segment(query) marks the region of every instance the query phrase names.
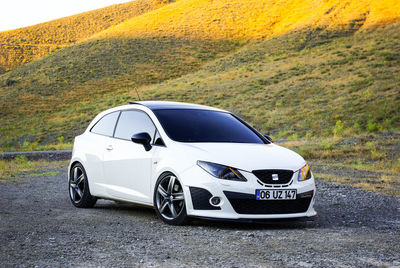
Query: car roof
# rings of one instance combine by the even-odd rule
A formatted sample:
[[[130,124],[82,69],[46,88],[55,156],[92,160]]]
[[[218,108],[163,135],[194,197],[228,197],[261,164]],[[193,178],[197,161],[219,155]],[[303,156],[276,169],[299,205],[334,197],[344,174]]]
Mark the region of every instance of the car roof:
[[[204,110],[221,111],[226,112],[226,111],[216,108],[203,105],[179,102],[159,101],[136,101],[132,102],[128,102],[131,104],[142,105],[148,108],[153,111],[155,110],[176,109],[193,109]]]

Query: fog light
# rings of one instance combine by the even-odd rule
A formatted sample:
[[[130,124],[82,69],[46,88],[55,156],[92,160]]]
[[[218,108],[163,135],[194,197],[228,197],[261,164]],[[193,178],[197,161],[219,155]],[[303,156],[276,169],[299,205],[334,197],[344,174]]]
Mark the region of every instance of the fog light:
[[[211,205],[216,206],[217,206],[221,203],[221,199],[222,198],[218,197],[215,196],[211,198],[210,201]]]

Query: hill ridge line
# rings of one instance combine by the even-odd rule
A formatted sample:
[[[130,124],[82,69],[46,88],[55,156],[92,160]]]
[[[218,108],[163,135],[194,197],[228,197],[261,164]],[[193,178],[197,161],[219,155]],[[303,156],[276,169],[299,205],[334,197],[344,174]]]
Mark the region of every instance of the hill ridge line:
[[[0,32],[0,43],[4,44],[0,49],[0,68],[7,71],[31,61],[39,59],[52,53],[54,50],[46,49],[52,46],[71,46],[80,43],[90,36],[100,31],[133,17],[168,4],[170,0],[137,0],[129,2],[111,5],[106,7],[84,12],[21,28]],[[26,47],[22,50],[24,42],[27,42],[25,46],[31,46],[31,48]]]

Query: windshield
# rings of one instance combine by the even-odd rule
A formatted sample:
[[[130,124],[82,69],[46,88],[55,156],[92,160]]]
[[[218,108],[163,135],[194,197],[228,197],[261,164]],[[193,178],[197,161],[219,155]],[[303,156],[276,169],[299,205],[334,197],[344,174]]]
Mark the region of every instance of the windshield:
[[[154,112],[168,136],[173,140],[181,142],[222,142],[245,143],[265,144],[264,140],[260,137],[251,129],[231,114],[224,112],[206,110],[184,109],[166,109],[164,110],[155,110]]]

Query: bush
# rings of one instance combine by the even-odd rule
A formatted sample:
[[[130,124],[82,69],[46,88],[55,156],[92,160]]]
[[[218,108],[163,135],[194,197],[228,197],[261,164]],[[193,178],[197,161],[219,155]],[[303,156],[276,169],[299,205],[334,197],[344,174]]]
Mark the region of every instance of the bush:
[[[373,132],[381,131],[382,130],[382,126],[378,123],[376,123],[371,120],[369,122],[368,120],[367,127],[368,131]]]
[[[59,144],[63,144],[64,142],[64,136],[61,136],[57,138],[57,139],[59,143]]]
[[[354,123],[353,127],[355,131],[355,133],[360,133],[362,130],[361,124],[357,122],[355,123]]]
[[[341,120],[337,120],[333,131],[335,136],[340,136],[343,131],[343,127],[344,128]]]
[[[369,149],[370,149],[371,157],[373,159],[382,159],[385,155],[384,153],[378,152],[374,143],[372,142],[367,142],[366,144]]]

